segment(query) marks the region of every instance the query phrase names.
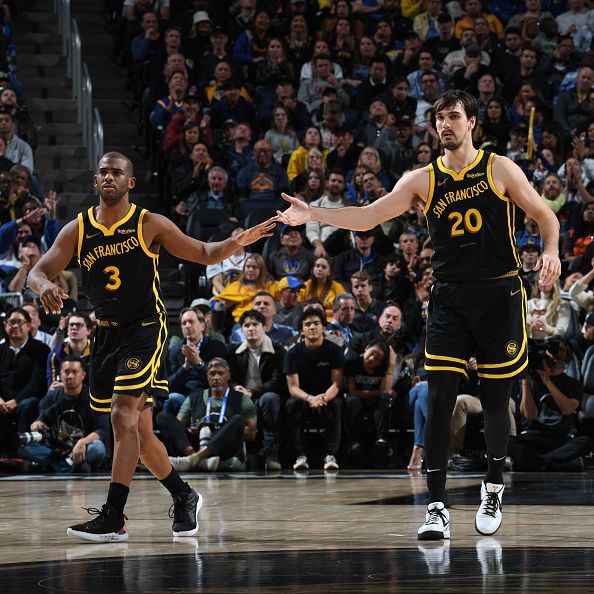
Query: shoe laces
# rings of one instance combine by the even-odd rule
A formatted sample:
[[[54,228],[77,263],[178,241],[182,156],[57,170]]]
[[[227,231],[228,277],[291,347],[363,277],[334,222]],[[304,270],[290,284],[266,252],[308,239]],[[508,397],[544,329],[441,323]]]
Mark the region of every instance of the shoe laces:
[[[168,514],[169,518],[173,519],[176,521],[182,521],[186,519],[186,514],[188,510],[188,504],[189,500],[188,495],[183,495],[173,496],[173,502],[169,509]]]
[[[427,511],[428,517],[425,523],[428,524],[439,524],[441,519],[441,521],[444,525],[447,524],[447,519],[442,509],[434,508]]]
[[[94,524],[102,522],[106,518],[111,515],[116,515],[116,511],[112,508],[105,504],[104,504],[100,511],[99,509],[90,507],[91,508],[82,507],[83,510],[87,511],[88,514],[98,516],[89,522],[90,524]],[[127,516],[122,514],[124,518],[124,520],[128,520]]]
[[[487,492],[485,499],[483,502],[483,514],[495,518],[498,510],[501,510],[501,502],[499,498],[498,493],[494,492]]]

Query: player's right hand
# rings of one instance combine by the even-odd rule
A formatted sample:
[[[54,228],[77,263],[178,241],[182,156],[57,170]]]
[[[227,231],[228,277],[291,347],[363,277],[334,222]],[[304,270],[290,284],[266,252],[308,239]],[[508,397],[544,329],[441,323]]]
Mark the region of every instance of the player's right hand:
[[[311,211],[307,203],[295,197],[290,196],[282,192],[281,197],[292,205],[289,208],[282,212],[277,210],[278,220],[291,226],[298,226],[308,222],[308,221],[312,220],[312,216]]]
[[[59,314],[63,306],[63,300],[68,298],[69,296],[63,289],[52,282],[48,281],[42,285],[40,293],[40,300],[46,314],[52,313],[53,314]]]

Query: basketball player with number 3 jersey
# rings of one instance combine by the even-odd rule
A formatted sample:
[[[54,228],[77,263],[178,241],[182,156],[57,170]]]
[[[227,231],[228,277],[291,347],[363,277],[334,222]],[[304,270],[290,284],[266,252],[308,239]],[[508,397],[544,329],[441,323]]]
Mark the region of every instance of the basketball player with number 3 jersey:
[[[539,271],[539,285],[547,288],[561,273],[558,253],[559,225],[555,216],[532,187],[519,167],[507,158],[475,149],[472,142],[472,131],[477,122],[478,109],[475,97],[463,91],[451,90],[441,95],[435,103],[436,129],[444,149],[444,155],[426,166],[404,175],[389,193],[368,206],[331,209],[312,207],[290,196],[282,195],[292,206],[279,215],[280,221],[295,226],[314,220],[355,231],[369,229],[408,210],[415,203],[423,204],[433,249],[432,265],[436,279],[430,295],[427,325],[426,357],[429,397],[429,410],[425,440],[427,483],[430,501],[423,524],[418,531],[419,540],[438,540],[450,538],[450,521],[445,488],[449,449],[450,424],[461,378],[467,376],[467,360],[476,355],[481,382],[480,396],[484,417],[488,464],[487,474],[481,486],[481,503],[475,518],[475,529],[481,534],[495,534],[502,522],[503,471],[510,431],[508,405],[513,383],[520,377],[527,365],[527,348],[525,326],[525,296],[518,274],[520,264],[515,247],[514,234],[516,206],[538,222],[545,247],[534,269]]]
[[[46,312],[60,313],[66,293],[51,281],[67,266],[73,256],[77,257],[82,272],[83,288],[93,305],[98,325],[91,353],[90,377],[91,407],[99,412],[110,413],[114,435],[114,448],[111,481],[106,502],[101,509],[86,509],[95,519],[67,528],[68,535],[95,542],[115,542],[128,540],[124,510],[138,458],[173,496],[173,536],[193,536],[198,530],[198,514],[202,505],[202,497],[187,484],[171,466],[165,447],[153,433],[151,406],[155,399],[168,394],[164,356],[167,338],[167,315],[160,287],[158,269],[159,250],[162,246],[176,257],[204,264],[219,262],[236,252],[239,246],[245,246],[270,235],[275,225],[276,217],[222,242],[204,243],[183,234],[172,221],[129,202],[129,192],[136,186],[131,160],[119,153],[106,153],[99,162],[93,182],[100,196],[99,206],[92,206],[63,228],[50,249],[30,272],[27,283],[37,293]]]

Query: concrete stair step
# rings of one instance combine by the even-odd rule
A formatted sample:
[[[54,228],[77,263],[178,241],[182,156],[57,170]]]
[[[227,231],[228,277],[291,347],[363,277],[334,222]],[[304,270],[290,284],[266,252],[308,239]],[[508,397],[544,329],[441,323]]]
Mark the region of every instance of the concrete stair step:
[[[70,169],[86,169],[88,166],[88,162],[86,153],[80,157],[72,157],[68,158],[57,156],[39,156],[36,152],[35,157],[35,165],[37,170],[41,171],[45,171],[49,169],[61,169],[67,165]]]
[[[71,93],[72,85],[72,81],[65,76],[65,72],[62,69],[62,76],[56,76],[46,75],[42,76],[34,75],[34,86],[31,88],[27,87],[27,94],[29,98],[33,92],[34,93],[47,89],[65,91],[65,90]],[[21,77],[25,78],[25,75],[19,71]]]
[[[43,145],[38,147],[35,153],[35,158],[37,162],[40,158],[69,159],[79,159],[86,158],[87,152],[87,148],[81,145],[67,145],[47,146]]]
[[[38,55],[32,54],[19,54],[17,57],[17,65],[19,69],[22,66],[51,66],[49,67],[61,66],[64,74],[66,73],[66,59],[59,53],[46,53]]]
[[[19,11],[19,20],[24,23],[36,23],[42,25],[55,24],[57,19],[52,7],[52,11],[36,10],[38,11],[25,10]],[[93,12],[75,12],[71,10],[72,18],[75,18],[79,24],[95,24],[98,22],[104,23],[105,21],[101,13]]]
[[[48,99],[32,98],[27,100],[28,109],[32,112],[43,112],[50,111],[55,113],[58,112],[72,112],[76,113],[76,104],[73,99],[61,98]]]

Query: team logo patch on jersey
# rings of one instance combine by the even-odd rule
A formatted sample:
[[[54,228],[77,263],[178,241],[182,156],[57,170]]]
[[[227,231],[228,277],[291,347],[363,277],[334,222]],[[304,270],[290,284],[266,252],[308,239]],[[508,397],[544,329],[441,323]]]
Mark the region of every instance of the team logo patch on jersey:
[[[505,351],[506,349],[506,354],[510,357],[512,357],[516,355],[518,351],[518,345],[516,341],[511,341],[506,344]]]
[[[116,231],[120,234],[130,234],[135,233],[136,229],[119,229]]]
[[[139,358],[135,357],[130,357],[126,362],[126,368],[132,371],[137,370],[141,365],[141,361]]]

